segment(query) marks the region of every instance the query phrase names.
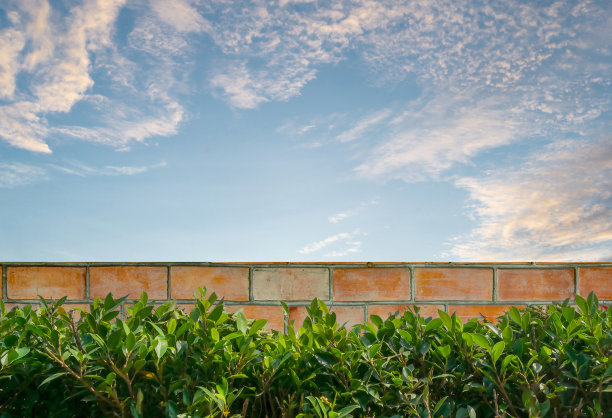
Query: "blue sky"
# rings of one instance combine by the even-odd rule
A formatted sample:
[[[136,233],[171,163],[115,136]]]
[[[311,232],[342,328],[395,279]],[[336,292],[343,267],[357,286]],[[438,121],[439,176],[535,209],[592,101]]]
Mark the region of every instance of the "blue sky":
[[[15,261],[612,261],[612,4],[608,1],[438,1],[434,0],[292,1],[106,0],[88,1],[2,0],[0,10],[0,260]]]

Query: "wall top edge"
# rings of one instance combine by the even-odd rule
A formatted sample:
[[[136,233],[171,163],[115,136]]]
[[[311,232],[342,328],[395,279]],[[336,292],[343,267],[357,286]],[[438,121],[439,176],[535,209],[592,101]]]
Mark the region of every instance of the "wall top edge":
[[[494,262],[206,262],[192,261],[170,262],[128,262],[124,261],[108,262],[54,262],[38,261],[34,262],[0,261],[0,265],[5,266],[73,266],[77,267],[98,266],[208,266],[217,267],[230,266],[277,267],[281,266],[294,267],[311,267],[315,266],[334,267],[363,267],[367,268],[382,267],[476,267],[498,267],[502,266],[517,267],[539,267],[572,266],[582,267],[593,266],[612,266],[612,262]]]

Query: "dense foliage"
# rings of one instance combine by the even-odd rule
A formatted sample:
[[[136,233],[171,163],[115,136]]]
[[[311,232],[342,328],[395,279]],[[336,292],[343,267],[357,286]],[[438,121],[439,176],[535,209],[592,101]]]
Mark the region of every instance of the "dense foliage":
[[[121,316],[118,308],[124,299],[95,300],[88,312],[67,313],[63,301],[42,303],[40,310],[28,306],[7,313],[0,301],[0,417],[36,416],[65,417],[105,416],[170,417],[239,416],[297,417],[394,416],[446,417],[535,416],[612,416],[612,309],[602,310],[593,293],[586,300],[576,295],[577,309],[566,303],[518,310],[513,308],[495,324],[474,320],[464,323],[458,318],[439,311],[440,318],[422,318],[416,310],[384,320],[372,315],[371,322],[346,330],[322,302],[314,300],[308,309],[309,316],[296,334],[290,326],[287,334],[264,331],[265,320],[247,320],[242,313],[227,314],[213,293],[208,299],[201,290],[195,308],[187,314],[170,302],[155,308],[144,295]]]

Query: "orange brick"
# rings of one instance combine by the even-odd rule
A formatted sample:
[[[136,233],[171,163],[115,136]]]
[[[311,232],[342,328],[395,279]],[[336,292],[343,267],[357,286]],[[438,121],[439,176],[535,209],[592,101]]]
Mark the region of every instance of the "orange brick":
[[[325,300],[329,300],[329,271],[325,268],[287,268],[280,267],[276,268],[255,268],[253,272],[253,295],[255,300],[309,301],[315,298]]]
[[[138,299],[143,291],[147,292],[149,300],[162,299],[167,299],[167,268],[162,266],[105,266],[101,267],[90,267],[90,294],[92,298],[98,297],[105,298],[109,292],[116,298],[127,295],[132,299]]]
[[[298,329],[299,327],[303,325],[304,320],[307,316],[306,306],[290,306],[289,309],[289,321],[294,320],[294,329]]]
[[[419,315],[422,317],[438,317],[438,310],[444,311],[444,305],[419,305],[397,304],[388,305],[378,304],[372,304],[368,306],[368,311],[369,315],[376,315],[382,318],[383,320],[387,318],[392,314],[394,314],[399,311],[400,315],[407,311],[411,307],[416,307],[420,308]]]
[[[365,313],[364,306],[358,306],[329,306],[330,311],[336,313],[336,320],[339,325],[346,324],[346,328],[350,328],[354,325],[364,323]],[[308,314],[305,306],[293,306],[289,308],[289,320],[295,320],[294,325],[294,329],[298,329],[303,323]]]
[[[608,300],[612,299],[612,267],[582,267],[578,269],[578,275],[579,279],[578,283],[579,287],[579,294],[585,298],[592,290],[597,295],[598,299],[604,300]]]
[[[483,314],[489,322],[494,322],[496,318],[502,315],[509,310],[510,306],[506,305],[449,305],[448,315],[452,315],[454,312],[463,322],[473,318],[481,318]],[[518,306],[516,308],[524,308]]]
[[[333,295],[335,301],[382,301],[407,300],[411,298],[410,281],[410,270],[403,268],[348,268],[346,269],[335,269],[333,273]]]
[[[270,330],[276,330],[280,332],[284,332],[284,315],[281,306],[271,305],[225,305],[225,312],[232,313],[242,309],[245,317],[252,319],[267,319],[268,321],[266,328]]]
[[[363,324],[365,320],[365,306],[335,306],[330,308],[332,312],[336,313],[337,322],[341,325],[344,324],[347,328],[351,328],[354,325],[359,324]]]
[[[493,270],[488,268],[415,268],[415,300],[492,300]]]
[[[498,269],[498,299],[501,300],[551,301],[556,300],[563,300],[574,296],[574,275],[572,269]]]
[[[196,266],[171,266],[171,296],[176,299],[193,299],[198,287],[206,288],[207,294],[216,293],[219,299],[223,298],[234,301],[248,301],[249,297],[249,267],[218,267]]]
[[[69,267],[51,266],[43,267],[24,266],[20,267],[7,267],[7,294],[9,299],[38,299],[38,294],[46,299],[57,299],[66,296],[70,299],[86,299],[86,269],[83,267]]]

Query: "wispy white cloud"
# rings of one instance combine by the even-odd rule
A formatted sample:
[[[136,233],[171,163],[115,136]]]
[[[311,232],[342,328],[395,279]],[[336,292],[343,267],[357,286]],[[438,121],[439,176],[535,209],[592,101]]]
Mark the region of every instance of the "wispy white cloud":
[[[329,217],[328,216],[328,221],[331,223],[337,223],[343,220],[353,216],[357,214],[357,211],[353,210],[350,211],[340,212],[336,214]]]
[[[335,250],[328,253],[324,254],[324,257],[329,258],[335,258],[344,257],[351,254],[359,253],[361,250],[361,245],[362,245],[361,241],[346,241],[344,249]]]
[[[9,39],[10,50],[22,51],[24,39],[31,40],[32,48],[24,54],[13,54],[8,57],[9,66],[27,72],[36,71],[29,86],[30,95],[19,94],[17,99],[2,107],[0,113],[0,136],[15,146],[38,152],[49,153],[50,149],[44,140],[44,135],[48,130],[44,115],[56,112],[68,112],[94,84],[89,72],[91,62],[89,53],[110,44],[110,34],[119,9],[124,1],[118,0],[95,1],[90,1],[74,8],[64,25],[52,25],[49,19],[49,5],[47,1],[39,2],[25,1],[19,3],[20,9],[10,11],[14,36]]]
[[[299,94],[306,84],[315,78],[317,70],[321,65],[339,62],[344,59],[346,52],[363,32],[384,26],[390,19],[396,18],[401,14],[391,1],[386,4],[368,0],[357,2],[343,2],[330,5],[312,5],[305,10],[303,4],[297,5],[292,2],[284,2],[282,7],[272,4],[259,3],[243,7],[228,3],[219,3],[205,12],[215,16],[208,33],[231,61],[222,66],[212,79],[212,87],[221,89],[232,105],[241,108],[252,108],[271,100],[285,101]],[[237,85],[231,86],[227,74],[237,79]]]
[[[0,136],[13,146],[36,152],[47,153],[52,152],[44,140],[49,130],[43,118],[38,115],[36,104],[29,102],[17,102],[12,105],[0,106]]]
[[[94,127],[72,126],[62,126],[54,127],[51,131],[55,134],[79,140],[98,143],[112,146],[124,151],[130,149],[131,142],[142,142],[148,138],[159,136],[168,136],[178,132],[178,126],[184,118],[185,111],[179,103],[171,102],[164,106],[150,111],[153,115],[147,115],[139,111],[132,112],[128,115],[120,115],[109,109],[110,115],[106,124]]]
[[[504,169],[481,178],[459,178],[456,185],[469,191],[478,225],[469,235],[457,237],[452,243],[451,256],[463,260],[594,260],[612,260],[612,142],[609,136],[597,143],[586,143],[576,140],[556,143],[545,153],[533,157],[527,163],[515,170]]]
[[[242,61],[225,68],[220,69],[216,75],[211,78],[211,88],[220,90],[232,106],[239,108],[251,109],[257,107],[261,104],[272,100],[279,101],[286,101],[299,94],[306,84],[315,78],[316,70],[305,69],[297,71],[297,74],[284,74],[286,77],[271,77],[268,70],[252,70],[248,68],[246,62]]]
[[[415,73],[422,83],[441,91],[466,91],[472,89],[489,92],[507,90],[530,92],[527,86],[538,82],[541,87],[548,83],[540,69],[563,65],[566,71],[585,71],[574,66],[566,66],[568,60],[576,60],[585,50],[593,51],[595,47],[584,43],[589,34],[597,33],[591,38],[611,37],[605,31],[608,13],[604,5],[586,1],[583,8],[564,1],[550,5],[532,4],[516,1],[500,2],[483,0],[476,5],[469,0],[461,0],[450,3],[442,0],[388,1],[359,0],[301,5],[284,2],[282,7],[260,3],[239,7],[223,2],[208,6],[202,13],[211,16],[208,32],[229,60],[213,78],[213,87],[221,88],[235,107],[253,108],[270,100],[286,100],[299,94],[307,82],[314,78],[319,66],[344,60],[350,51],[356,50],[380,77],[397,81]],[[218,74],[238,75],[239,83],[231,89],[228,80]],[[606,69],[595,66],[586,71],[605,74]],[[277,85],[283,85],[284,94],[278,94]],[[243,95],[251,99],[240,100]]]
[[[278,127],[276,131],[280,133],[287,134],[293,136],[301,136],[311,131],[317,127],[317,125],[311,122],[309,123],[297,125],[294,123],[288,122]]]
[[[349,142],[359,138],[372,127],[379,124],[389,117],[392,113],[391,109],[383,109],[373,113],[370,115],[359,121],[351,128],[337,135],[337,139],[341,142]]]
[[[307,245],[298,251],[299,253],[303,254],[307,254],[318,251],[331,244],[336,242],[340,240],[345,240],[351,237],[351,234],[345,232],[330,236],[320,241],[314,242]]]
[[[161,25],[159,21],[151,16],[143,16],[139,20],[128,36],[128,45],[135,50],[144,52],[150,56],[165,61],[166,65],[171,62],[168,56],[176,56],[185,55],[188,50],[188,41],[182,33],[178,32],[171,26],[165,25]],[[170,1],[163,4],[171,5]]]
[[[409,182],[425,180],[429,178],[435,178],[455,165],[468,163],[473,158],[484,151],[507,144],[520,138],[533,128],[521,122],[521,115],[514,115],[507,109],[501,109],[489,102],[480,103],[469,99],[459,99],[447,96],[437,96],[423,106],[417,104],[393,118],[374,135],[376,140],[363,158],[363,162],[354,169],[360,176],[368,178],[399,178]]]
[[[127,44],[120,46],[115,43],[114,32],[118,14],[126,0],[87,1],[73,7],[67,15],[52,10],[48,1],[37,2],[26,0],[7,13],[11,16],[10,36],[1,38],[8,45],[1,45],[0,96],[8,98],[8,102],[0,107],[0,137],[14,146],[37,152],[50,153],[47,137],[60,138],[66,136],[128,149],[131,141],[141,142],[150,137],[174,135],[185,116],[185,109],[174,96],[181,91],[182,69],[188,68],[183,55],[191,50],[186,38],[190,33],[205,30],[205,20],[197,14],[188,1],[177,2],[171,11],[167,10],[167,2],[157,2],[149,9],[141,4],[144,11],[127,37]],[[47,118],[52,114],[71,112],[77,103],[91,108],[89,125],[64,126],[50,125]],[[14,78],[21,73],[28,82],[15,93]],[[135,50],[147,54],[148,59],[140,59],[138,64],[128,58]],[[97,88],[98,79],[109,84]]]
[[[169,25],[178,32],[201,32],[209,28],[209,24],[198,12],[194,5],[197,1],[185,0],[175,0],[170,2],[166,0],[152,0],[151,5],[159,20]]]
[[[128,176],[145,173],[150,170],[166,167],[168,165],[164,160],[157,164],[141,166],[121,166],[107,165],[101,168],[92,167],[77,161],[72,161],[64,165],[53,164],[49,165],[54,169],[69,174],[75,175],[80,177],[93,176]]]
[[[266,80],[256,80],[255,78],[247,68],[245,63],[243,62],[233,66],[214,76],[211,81],[211,86],[216,89],[221,89],[232,105],[238,108],[250,109],[255,108],[261,104],[270,100],[262,91],[268,89],[261,83],[266,83]]]
[[[346,219],[357,215],[364,209],[369,206],[378,204],[378,202],[375,198],[367,202],[362,202],[356,207],[352,209],[345,211],[337,213],[328,217],[328,221],[331,223],[338,223]]]
[[[331,246],[336,248],[323,255],[324,257],[331,258],[343,257],[349,254],[359,252],[362,244],[361,241],[356,240],[356,237],[365,235],[360,229],[356,229],[351,232],[344,232],[332,235],[322,240],[308,244],[298,251],[301,254],[308,254],[318,252]]]
[[[0,188],[11,188],[30,184],[47,179],[47,174],[45,170],[39,167],[21,163],[14,162],[10,163],[4,163],[0,162]]]
[[[609,94],[597,93],[609,80],[610,65],[605,51],[592,40],[609,37],[605,7],[592,2],[578,8],[561,1],[549,6],[483,0],[477,8],[470,2],[370,0],[346,1],[331,3],[283,2],[281,6],[260,2],[238,5],[229,2],[161,1],[127,4],[122,0],[89,1],[74,7],[65,19],[52,12],[48,2],[25,1],[7,13],[12,23],[4,29],[0,51],[0,95],[13,101],[0,110],[0,135],[11,144],[34,151],[51,152],[45,140],[51,132],[45,116],[58,112],[68,112],[101,84],[92,75],[97,69],[121,94],[107,96],[117,108],[126,92],[132,95],[126,102],[139,101],[140,115],[127,118],[101,117],[100,126],[84,137],[111,144],[122,141],[96,139],[113,137],[108,131],[120,123],[144,125],[159,117],[160,110],[165,110],[166,121],[175,124],[169,128],[151,127],[151,135],[172,135],[186,116],[167,109],[172,105],[182,107],[174,92],[189,90],[182,83],[191,73],[198,37],[205,32],[215,43],[224,57],[213,57],[208,85],[234,107],[251,109],[271,101],[285,101],[299,95],[323,65],[339,63],[356,49],[378,77],[400,80],[415,73],[420,83],[435,93],[469,94],[478,101],[504,96],[504,103],[521,103],[524,111],[545,115],[551,122],[564,118],[568,124],[596,118],[609,106]],[[386,121],[388,108],[336,134],[339,140],[349,142]],[[139,14],[127,37],[127,45],[115,45],[114,29],[118,12],[123,6],[135,9]],[[16,75],[32,75],[30,85],[14,96]],[[405,142],[397,139],[386,146],[392,149],[414,143],[410,131]],[[595,59],[584,60],[585,54],[595,53]],[[566,80],[588,80],[573,85]],[[137,53],[140,62],[131,61]]]
[[[341,142],[351,142],[358,138],[365,140],[353,156],[360,161],[354,171],[364,178],[397,178],[411,182],[437,178],[462,164],[469,164],[485,151],[547,135],[583,134],[587,123],[593,128],[601,115],[610,109],[612,63],[608,60],[612,51],[603,40],[612,38],[608,29],[610,7],[601,3],[586,1],[578,5],[562,1],[549,5],[482,0],[478,4],[465,0],[450,3],[442,0],[392,1],[363,0],[296,6],[288,2],[281,8],[263,4],[231,10],[223,3],[208,8],[204,13],[222,18],[211,23],[210,34],[227,58],[212,77],[211,85],[235,107],[252,109],[274,100],[287,100],[298,95],[323,64],[340,62],[354,49],[368,63],[377,78],[394,82],[415,74],[424,91],[420,101],[374,111],[367,115],[353,115],[353,125],[336,126],[333,132],[324,132],[319,123],[283,125],[283,134],[316,136],[315,146],[325,145],[334,137]]]
[[[162,168],[167,166],[167,162],[163,161],[157,164],[146,166],[118,166],[106,165],[105,170],[110,174],[112,173],[116,175],[131,175],[140,174],[148,171],[152,169]]]
[[[12,99],[15,91],[16,81],[16,75],[19,70],[19,64],[17,60],[18,55],[25,45],[25,38],[21,32],[10,27],[0,31],[0,98],[5,99]],[[13,20],[17,20],[16,13],[9,14],[9,19]]]
[[[349,119],[350,115],[346,113],[333,112],[326,115],[320,115],[313,117],[298,116],[284,122],[276,130],[276,132],[298,142],[298,146],[306,148],[317,148],[337,142],[337,137],[342,129],[347,130],[353,126],[346,126],[351,120]]]

